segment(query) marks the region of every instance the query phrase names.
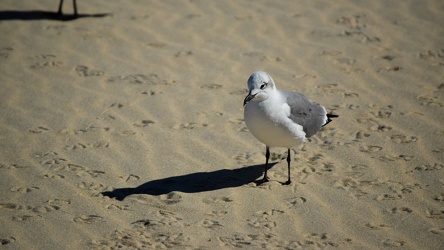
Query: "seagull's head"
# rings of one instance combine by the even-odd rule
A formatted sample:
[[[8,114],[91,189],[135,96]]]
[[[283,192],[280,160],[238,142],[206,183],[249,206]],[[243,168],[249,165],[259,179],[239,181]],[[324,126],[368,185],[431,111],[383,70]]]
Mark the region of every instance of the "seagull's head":
[[[248,82],[248,86],[249,92],[245,99],[244,100],[244,106],[251,100],[260,102],[261,101],[266,100],[276,88],[273,80],[270,75],[266,72],[261,71],[257,71],[252,74],[249,78],[247,84]]]

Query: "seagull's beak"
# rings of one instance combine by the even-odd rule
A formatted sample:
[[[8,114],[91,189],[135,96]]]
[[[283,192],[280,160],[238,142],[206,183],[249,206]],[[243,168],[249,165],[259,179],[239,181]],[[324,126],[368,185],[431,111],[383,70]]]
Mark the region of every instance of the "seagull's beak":
[[[254,95],[253,94],[252,96],[251,91],[246,97],[244,100],[243,105],[244,106],[251,100],[256,96]]]

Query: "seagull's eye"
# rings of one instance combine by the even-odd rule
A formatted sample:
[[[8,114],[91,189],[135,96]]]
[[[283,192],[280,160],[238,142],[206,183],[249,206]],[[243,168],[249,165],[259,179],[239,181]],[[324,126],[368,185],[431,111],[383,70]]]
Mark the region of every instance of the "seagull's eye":
[[[267,83],[263,83],[260,87],[261,90],[265,88],[267,85]]]

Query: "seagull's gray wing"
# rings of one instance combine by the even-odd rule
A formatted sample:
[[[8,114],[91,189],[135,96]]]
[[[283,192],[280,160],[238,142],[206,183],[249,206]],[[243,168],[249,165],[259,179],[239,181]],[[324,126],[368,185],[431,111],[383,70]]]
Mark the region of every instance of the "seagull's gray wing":
[[[291,112],[289,118],[295,122],[303,127],[304,132],[306,133],[306,137],[309,137],[317,133],[326,122],[327,117],[326,116],[327,114],[325,108],[318,104],[308,99],[302,94],[296,92],[284,91],[280,91],[286,102],[290,107]]]

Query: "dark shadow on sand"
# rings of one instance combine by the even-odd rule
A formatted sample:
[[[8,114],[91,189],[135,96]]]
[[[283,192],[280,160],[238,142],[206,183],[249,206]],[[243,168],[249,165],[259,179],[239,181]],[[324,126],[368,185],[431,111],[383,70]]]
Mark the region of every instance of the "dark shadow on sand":
[[[0,21],[6,21],[21,20],[25,21],[44,20],[70,21],[82,18],[101,18],[112,15],[108,13],[90,14],[80,14],[76,15],[58,14],[57,12],[43,11],[37,11],[31,10],[33,11],[0,11]]]
[[[178,176],[170,177],[162,179],[150,181],[133,188],[123,188],[115,189],[112,191],[103,192],[102,195],[122,201],[128,196],[135,194],[139,194],[158,195],[167,194],[173,191],[177,191],[187,193],[196,193],[216,190],[234,187],[238,187],[253,182],[263,175],[264,171],[264,165],[262,164],[235,169],[224,169],[212,172],[201,172]],[[268,165],[270,169],[276,163],[272,163]]]

